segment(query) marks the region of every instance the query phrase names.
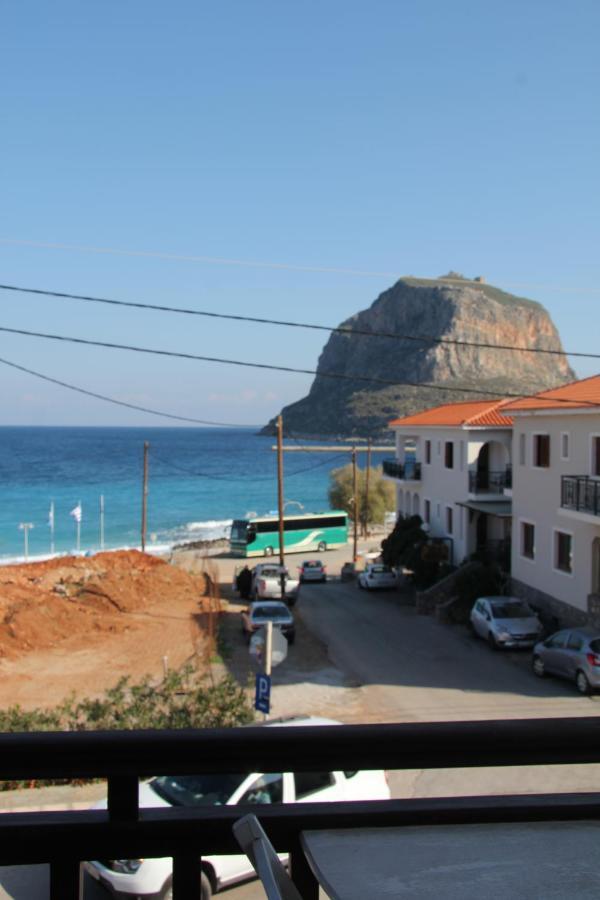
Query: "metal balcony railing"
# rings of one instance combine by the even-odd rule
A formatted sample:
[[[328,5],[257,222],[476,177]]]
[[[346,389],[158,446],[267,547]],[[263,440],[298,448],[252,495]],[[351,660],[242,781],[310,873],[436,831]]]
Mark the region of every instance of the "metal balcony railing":
[[[469,493],[493,493],[502,494],[504,488],[512,488],[512,467],[507,465],[506,469],[499,471],[469,471]]]
[[[421,481],[421,463],[416,461],[408,461],[401,463],[395,459],[387,459],[382,462],[384,474],[400,480],[417,481]]]
[[[50,863],[50,900],[80,900],[80,860],[173,857],[173,900],[199,898],[202,861],[197,853],[240,853],[231,831],[233,822],[248,811],[258,812],[256,805],[157,809],[138,809],[138,779],[160,773],[263,772],[379,769],[411,769],[599,763],[600,759],[600,717],[419,724],[279,728],[258,727],[216,730],[0,734],[0,776],[5,779],[108,777],[108,810],[0,814],[0,865]],[[259,817],[278,852],[290,851],[292,876],[304,900],[318,900],[318,886],[301,850],[300,835],[303,830],[390,826],[597,819],[600,814],[600,793],[559,795],[497,796],[337,803],[308,803],[260,806]]]
[[[561,476],[561,507],[567,509],[583,512],[596,516],[600,516],[600,481],[586,476]]]

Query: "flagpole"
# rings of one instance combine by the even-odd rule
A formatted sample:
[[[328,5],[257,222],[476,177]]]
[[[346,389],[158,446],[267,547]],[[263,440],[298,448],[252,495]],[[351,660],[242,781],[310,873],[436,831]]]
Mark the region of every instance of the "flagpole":
[[[54,501],[51,501],[50,508],[49,520],[50,530],[50,552],[53,556],[55,552],[55,543],[54,530],[55,516]]]
[[[81,524],[81,513],[77,518],[76,522],[77,528],[77,552],[80,552],[80,546]],[[78,507],[81,511],[81,499],[78,502]]]
[[[100,495],[100,550],[103,551],[104,549],[104,495]]]

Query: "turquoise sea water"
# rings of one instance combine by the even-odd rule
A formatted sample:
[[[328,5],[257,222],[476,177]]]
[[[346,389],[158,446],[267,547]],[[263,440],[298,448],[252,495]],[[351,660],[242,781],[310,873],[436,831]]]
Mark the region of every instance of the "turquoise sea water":
[[[54,502],[55,552],[71,552],[76,546],[76,522],[69,513],[82,501],[81,550],[91,550],[99,548],[100,517],[99,512],[100,495],[105,497],[105,547],[139,546],[141,521],[143,443],[149,441],[148,546],[161,546],[228,535],[230,519],[274,511],[277,505],[276,455],[273,451],[274,438],[257,435],[253,429],[14,427],[0,427],[0,559],[23,557],[24,535],[18,524],[25,522],[34,524],[29,533],[29,555],[33,557],[50,553],[51,530],[48,523],[50,504]],[[349,453],[285,453],[284,495],[291,502],[285,511],[292,512],[302,504],[307,512],[329,509],[327,493],[330,470],[349,462]]]

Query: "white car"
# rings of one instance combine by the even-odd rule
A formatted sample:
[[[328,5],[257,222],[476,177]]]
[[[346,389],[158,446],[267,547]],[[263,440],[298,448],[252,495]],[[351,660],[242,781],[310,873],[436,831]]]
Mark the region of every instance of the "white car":
[[[371,590],[378,589],[391,589],[397,587],[397,578],[395,572],[390,567],[380,563],[369,563],[359,575],[358,580],[358,586],[363,589]]]
[[[505,648],[509,649],[533,647],[541,638],[543,631],[542,623],[536,614],[525,601],[518,598],[506,596],[480,597],[475,603],[470,614],[470,621],[474,632],[483,639],[487,640],[494,649]]]
[[[139,805],[144,808],[178,806],[196,807],[200,806],[305,802],[390,799],[390,792],[384,771],[324,772],[233,775],[221,774],[190,776],[161,776],[139,785]],[[171,900],[172,858],[167,858],[127,859],[86,862],[85,867],[90,875],[118,896],[135,900],[142,898]],[[255,875],[246,855],[202,856],[201,899],[209,900],[215,891]],[[312,717],[298,717],[268,723],[269,726],[338,725],[334,720]],[[94,808],[106,808],[105,800]]]
[[[299,568],[299,577],[300,583],[311,582],[326,582],[327,578],[326,572],[326,568],[320,560],[316,559],[314,560],[305,560]]]
[[[253,572],[252,583],[250,592],[251,598],[255,600],[264,599],[272,599],[276,600],[283,599],[292,607],[296,601],[299,589],[299,580],[290,575],[288,569],[277,564],[268,563],[257,565]],[[282,599],[281,582],[282,573],[284,584],[284,596]]]

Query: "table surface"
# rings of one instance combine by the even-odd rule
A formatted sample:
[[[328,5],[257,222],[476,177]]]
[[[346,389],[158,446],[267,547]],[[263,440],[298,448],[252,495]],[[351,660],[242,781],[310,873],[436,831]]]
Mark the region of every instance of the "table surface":
[[[301,839],[309,864],[320,884],[333,900],[371,900],[394,898],[441,900],[514,900],[518,898],[551,900],[600,898],[600,867],[597,856],[600,839],[600,821],[558,822],[353,829],[303,832]]]

